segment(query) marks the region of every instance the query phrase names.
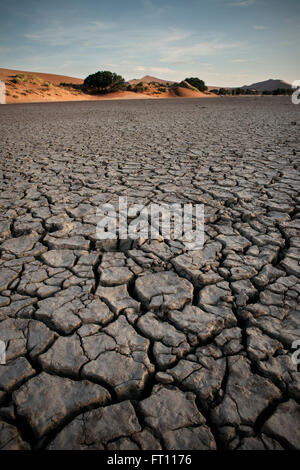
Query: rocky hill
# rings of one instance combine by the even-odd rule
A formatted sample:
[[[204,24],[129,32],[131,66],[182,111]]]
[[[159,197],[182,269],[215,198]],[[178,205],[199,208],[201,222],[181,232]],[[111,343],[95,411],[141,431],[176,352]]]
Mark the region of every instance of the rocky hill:
[[[249,89],[256,90],[260,92],[267,91],[273,91],[279,88],[285,89],[289,89],[291,88],[291,84],[279,79],[271,79],[260,82],[254,83],[250,85],[246,85],[240,88],[247,89]]]

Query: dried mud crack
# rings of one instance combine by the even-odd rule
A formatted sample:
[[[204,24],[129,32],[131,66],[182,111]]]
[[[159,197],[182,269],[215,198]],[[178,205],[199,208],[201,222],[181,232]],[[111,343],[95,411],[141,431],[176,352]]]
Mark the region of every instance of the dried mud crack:
[[[300,379],[298,366],[292,361],[293,342],[300,339],[300,186],[299,110],[287,98],[251,97],[245,98],[211,100],[204,108],[198,100],[35,104],[1,107],[0,284],[0,340],[5,343],[6,363],[0,365],[0,449],[181,449],[300,449]],[[197,203],[205,205],[205,242],[202,250],[187,251],[182,243],[169,240],[99,240],[96,235],[97,207],[104,203],[116,203],[120,196],[126,196],[131,203]]]

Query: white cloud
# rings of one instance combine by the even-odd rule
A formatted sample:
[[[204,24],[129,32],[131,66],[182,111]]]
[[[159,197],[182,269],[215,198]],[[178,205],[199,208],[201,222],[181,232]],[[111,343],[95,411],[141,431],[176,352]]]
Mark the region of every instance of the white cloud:
[[[38,40],[41,38],[41,33],[27,33],[25,35],[24,33],[24,37],[27,39]]]

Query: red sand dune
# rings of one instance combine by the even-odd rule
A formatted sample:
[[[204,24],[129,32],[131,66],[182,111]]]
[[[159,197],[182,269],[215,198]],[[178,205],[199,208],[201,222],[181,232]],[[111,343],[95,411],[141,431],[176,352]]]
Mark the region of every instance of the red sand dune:
[[[58,85],[63,82],[67,83],[78,84],[82,84],[84,79],[67,76],[55,74],[35,72],[31,71],[26,71],[16,70],[10,69],[0,68],[0,80],[6,81],[12,79],[15,75],[20,74],[32,75],[36,76],[40,78],[44,81],[49,81],[54,84]]]
[[[215,97],[216,95],[198,92],[185,86],[180,86],[173,84],[170,88],[166,87],[166,91],[157,93],[157,88],[149,86],[145,92],[121,91],[115,92],[104,95],[94,95],[88,94],[81,90],[70,87],[60,86],[61,83],[75,84],[79,85],[83,83],[83,79],[61,75],[45,73],[24,71],[0,68],[0,79],[6,82],[6,100],[7,104],[14,103],[41,102],[66,101],[100,100],[135,99],[154,99],[177,98],[200,98]],[[149,81],[159,80],[154,77],[146,76]],[[14,84],[15,75],[20,75],[20,79]]]
[[[169,93],[170,97],[174,97],[174,98],[178,97],[183,98],[201,98],[214,97],[217,95],[204,93],[203,92],[197,91],[183,87],[178,86],[173,88],[173,87],[169,89]]]

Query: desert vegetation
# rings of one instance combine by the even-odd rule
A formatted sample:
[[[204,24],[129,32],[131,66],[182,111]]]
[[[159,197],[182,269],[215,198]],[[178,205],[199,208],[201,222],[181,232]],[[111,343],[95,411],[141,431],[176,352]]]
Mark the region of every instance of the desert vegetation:
[[[268,90],[263,91],[261,92],[255,89],[243,88],[237,87],[239,88],[222,88],[224,87],[217,89],[211,89],[210,92],[219,95],[227,95],[231,96],[246,95],[274,95],[272,96],[281,95],[291,95],[293,91],[292,89],[280,88],[278,88],[272,91]]]
[[[196,92],[205,92],[207,89],[205,82],[197,77],[188,78],[179,83],[174,82],[156,81],[141,81],[137,83],[126,83],[122,76],[109,71],[99,71],[86,77],[82,86],[83,91],[87,93],[98,94],[105,94],[117,91],[125,91],[150,95],[158,95],[165,94],[168,90],[172,90],[177,87],[187,88]],[[61,86],[68,86],[68,84],[63,84],[62,82]]]
[[[90,75],[85,79],[83,84],[84,90],[89,92],[98,93],[102,94],[126,89],[125,80],[122,76],[112,72],[108,71],[99,71]]]
[[[187,78],[183,81],[188,83],[195,88],[200,91],[203,92],[207,90],[207,85],[206,87],[205,82],[197,77],[190,77],[192,78]]]
[[[188,77],[181,81],[175,82],[157,78],[153,76],[147,75],[139,79],[133,79],[126,82],[120,74],[109,71],[98,71],[88,76],[84,79],[76,78],[60,75],[14,70],[0,69],[0,79],[5,81],[8,103],[19,102],[44,101],[64,101],[110,99],[122,99],[199,98],[222,96],[275,95],[288,95],[292,94],[292,88],[287,88],[287,83],[281,80],[268,80],[264,82],[260,82],[247,86],[233,88],[221,87],[207,87],[204,81],[198,77]]]
[[[272,96],[281,95],[291,95],[293,93],[293,89],[279,88],[276,89],[272,91],[268,91],[268,90],[262,92],[262,94],[267,95],[274,95]]]

